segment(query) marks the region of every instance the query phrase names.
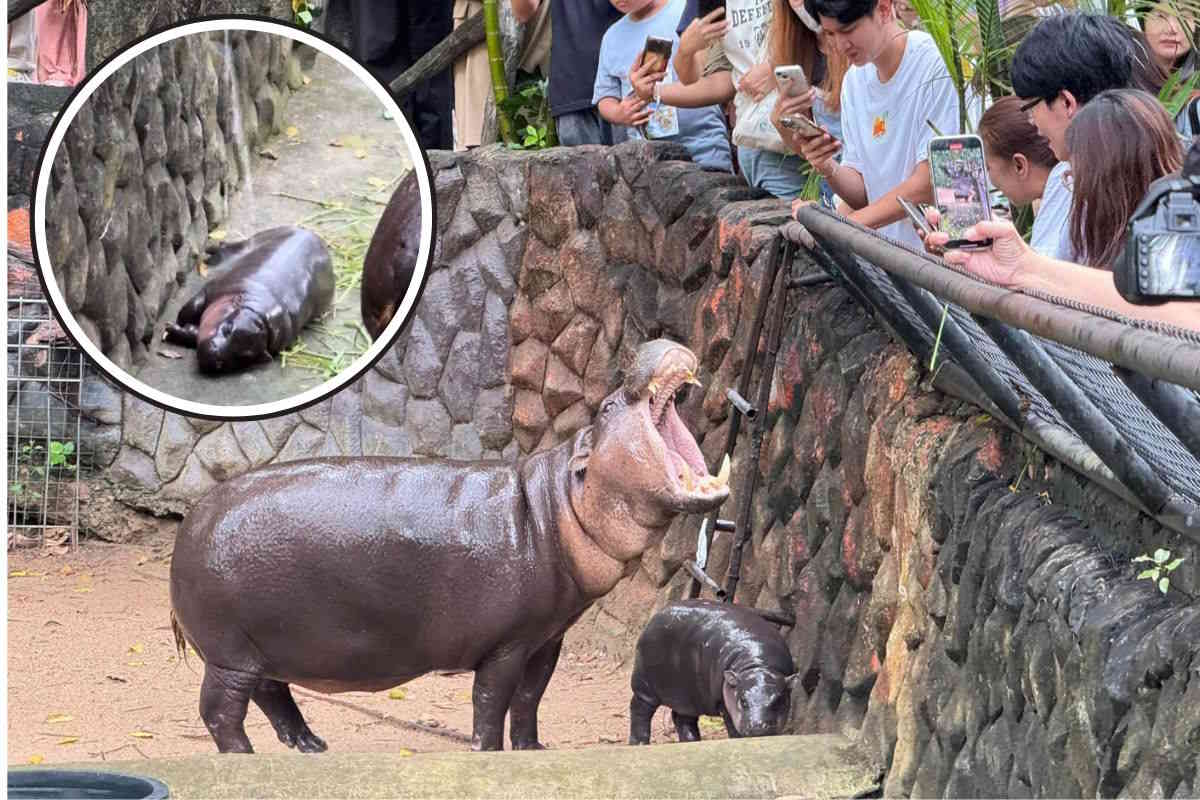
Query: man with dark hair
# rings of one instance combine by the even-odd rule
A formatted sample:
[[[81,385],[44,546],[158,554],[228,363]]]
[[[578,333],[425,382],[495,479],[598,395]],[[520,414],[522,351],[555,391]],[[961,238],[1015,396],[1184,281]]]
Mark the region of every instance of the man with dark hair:
[[[1072,119],[1082,106],[1104,90],[1131,87],[1138,56],[1136,40],[1130,35],[1131,31],[1123,22],[1107,16],[1072,12],[1050,16],[1042,20],[1028,33],[1015,52],[1011,67],[1011,77],[1013,88],[1040,134],[1048,140],[1055,155],[1062,161],[1068,160],[1070,154],[1066,144],[1066,131]]]
[[[960,132],[960,103],[946,66],[931,35],[920,31],[905,31],[895,18],[893,0],[807,0],[805,7],[851,64],[841,89],[841,119],[844,144],[827,134],[799,141],[801,152],[851,211],[848,217],[898,240],[921,246],[914,229],[908,223],[897,196],[916,203],[933,202],[928,146],[936,131],[948,136]],[[834,157],[840,148],[844,150],[841,164]]]

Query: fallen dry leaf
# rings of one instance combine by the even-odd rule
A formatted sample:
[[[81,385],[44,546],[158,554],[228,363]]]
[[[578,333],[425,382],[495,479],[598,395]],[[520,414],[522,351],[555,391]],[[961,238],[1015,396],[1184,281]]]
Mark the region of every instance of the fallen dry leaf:
[[[183,354],[177,351],[164,348],[158,351],[158,354],[162,357],[169,359],[176,360],[184,358]]]
[[[145,666],[145,661],[128,661],[126,665],[133,667],[138,667]]]
[[[394,688],[388,692],[388,698],[395,700],[401,700],[405,699],[406,695],[405,690],[398,688]]]
[[[367,155],[366,149],[358,149],[354,151],[354,156],[358,159],[365,159]]]
[[[297,127],[293,126],[288,126],[285,131],[285,133],[289,138],[293,138],[297,137],[299,132]]]
[[[309,75],[306,75],[302,76],[302,81],[304,85],[308,85],[312,83],[312,79]]]
[[[405,748],[400,748],[395,754],[401,757],[409,757],[415,754],[412,751]]]
[[[218,228],[209,233],[209,237],[211,240],[220,242],[226,239],[227,235],[227,230]]]
[[[34,765],[38,765],[44,762],[44,757],[40,755],[32,755],[29,759],[28,763]]]
[[[140,643],[136,643],[129,647],[129,652],[141,654],[144,650],[144,645]]]
[[[91,593],[93,590],[93,588],[89,586],[81,586],[83,587],[78,587],[74,589],[74,593]]]
[[[47,717],[46,722],[48,723],[55,724],[74,720],[72,715],[58,713],[60,714],[52,714]]]
[[[344,146],[342,140],[338,139],[332,139],[328,144],[333,147],[339,147],[339,148]]]
[[[208,272],[208,267],[203,261],[199,261],[197,267],[197,273],[203,277],[207,276]]]
[[[258,156],[272,160],[278,160],[278,155],[273,151],[269,149],[263,149],[258,152]]]
[[[150,739],[155,738],[153,734],[149,732],[141,730],[139,730],[131,733],[130,735],[135,738],[144,739]]]
[[[378,189],[386,188],[389,182],[379,177],[371,176],[367,178],[368,184]]]
[[[66,736],[61,739],[56,743],[59,745],[66,745],[73,744],[79,741],[80,737],[78,736]]]

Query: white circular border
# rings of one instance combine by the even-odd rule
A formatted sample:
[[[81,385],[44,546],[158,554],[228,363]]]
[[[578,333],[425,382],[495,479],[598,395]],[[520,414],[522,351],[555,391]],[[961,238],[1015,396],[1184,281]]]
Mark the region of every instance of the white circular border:
[[[87,79],[58,119],[47,145],[35,186],[33,219],[35,248],[42,277],[52,304],[77,343],[120,386],[166,409],[186,415],[226,420],[245,420],[279,415],[298,410],[342,389],[347,384],[359,377],[392,343],[409,314],[421,290],[432,252],[434,212],[430,179],[426,158],[402,111],[383,85],[353,58],[335,46],[302,30],[262,19],[229,17],[184,24],[150,36],[115,55]],[[80,109],[103,82],[138,55],[175,39],[195,34],[231,30],[257,31],[285,37],[314,48],[337,61],[362,81],[391,113],[408,146],[412,168],[416,172],[421,195],[421,228],[417,264],[404,298],[386,329],[367,351],[335,377],[301,393],[280,400],[251,405],[216,405],[196,402],[170,395],[143,383],[108,359],[82,331],[69,309],[55,279],[46,246],[45,209],[51,170],[65,134]]]

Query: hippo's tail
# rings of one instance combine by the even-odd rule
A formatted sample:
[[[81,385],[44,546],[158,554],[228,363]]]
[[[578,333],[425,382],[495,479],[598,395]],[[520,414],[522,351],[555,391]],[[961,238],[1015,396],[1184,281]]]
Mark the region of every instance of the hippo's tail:
[[[186,663],[187,657],[188,643],[182,628],[179,624],[173,609],[170,610],[170,620],[177,651],[180,655],[182,660]]]

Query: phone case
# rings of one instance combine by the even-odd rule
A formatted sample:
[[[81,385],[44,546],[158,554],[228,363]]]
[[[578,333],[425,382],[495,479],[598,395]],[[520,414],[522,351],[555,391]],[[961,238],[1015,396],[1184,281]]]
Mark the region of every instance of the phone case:
[[[797,65],[775,67],[774,73],[777,82],[780,86],[781,93],[785,96],[795,96],[807,90],[809,86],[802,68]]]

